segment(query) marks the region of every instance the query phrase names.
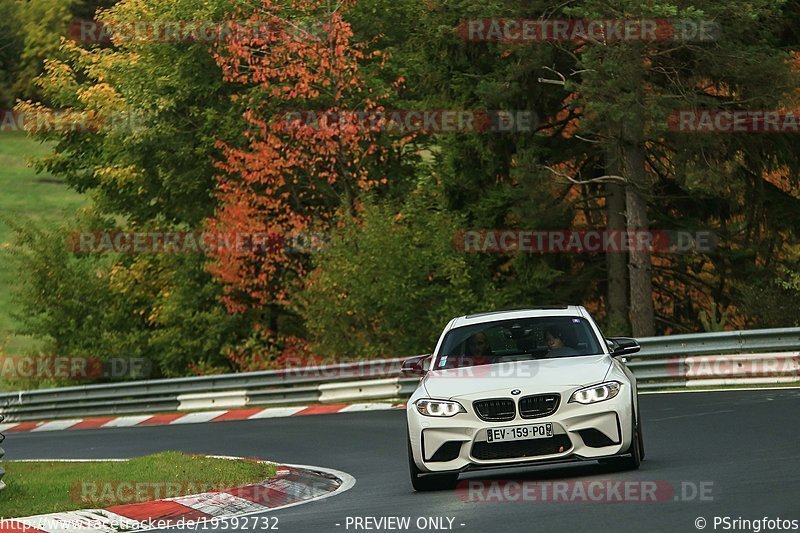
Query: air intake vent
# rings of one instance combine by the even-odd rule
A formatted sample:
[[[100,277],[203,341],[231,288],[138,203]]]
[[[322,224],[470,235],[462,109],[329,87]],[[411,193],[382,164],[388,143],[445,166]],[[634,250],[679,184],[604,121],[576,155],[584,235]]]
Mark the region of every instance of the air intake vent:
[[[488,460],[531,457],[556,454],[569,451],[572,447],[570,439],[564,434],[559,434],[551,438],[535,439],[507,442],[492,443],[479,441],[474,443],[471,452],[473,457],[479,460]]]
[[[459,441],[447,441],[436,451],[428,462],[445,462],[457,459],[459,455],[463,442]]]
[[[597,448],[620,444],[614,441],[603,433],[594,428],[588,428],[578,432],[586,445],[590,447]]]

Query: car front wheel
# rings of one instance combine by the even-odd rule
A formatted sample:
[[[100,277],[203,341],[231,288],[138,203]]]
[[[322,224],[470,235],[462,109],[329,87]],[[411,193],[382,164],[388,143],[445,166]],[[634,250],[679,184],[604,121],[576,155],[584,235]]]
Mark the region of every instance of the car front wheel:
[[[644,444],[640,424],[634,415],[632,422],[632,440],[631,445],[626,454],[628,455],[604,459],[600,459],[599,462],[605,465],[611,465],[620,470],[638,470],[644,457]]]
[[[408,444],[408,456],[411,484],[415,491],[432,491],[453,489],[456,485],[458,478],[458,473],[430,474],[422,475],[422,471],[416,466],[409,441]]]
[[[615,459],[615,462],[621,470],[638,470],[641,464],[643,453],[643,441],[639,423],[638,422],[634,415],[632,422],[632,429],[633,433],[631,445],[629,449],[629,455]]]
[[[641,464],[643,451],[643,442],[640,429],[638,422],[634,419],[633,424],[633,429],[634,433],[629,456],[622,459],[622,467],[626,470],[638,470]]]

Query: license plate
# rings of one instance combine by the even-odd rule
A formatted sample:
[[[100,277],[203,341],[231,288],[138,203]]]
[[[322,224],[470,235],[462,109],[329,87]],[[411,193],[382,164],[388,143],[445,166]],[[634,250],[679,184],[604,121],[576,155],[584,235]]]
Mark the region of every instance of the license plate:
[[[487,428],[487,442],[503,442],[553,437],[553,430],[552,423],[545,423],[541,424],[537,424],[500,428]]]

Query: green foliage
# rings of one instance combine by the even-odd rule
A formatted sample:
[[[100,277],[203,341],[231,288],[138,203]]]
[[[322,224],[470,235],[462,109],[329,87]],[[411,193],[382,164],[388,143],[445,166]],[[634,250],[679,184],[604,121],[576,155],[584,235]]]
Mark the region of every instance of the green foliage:
[[[62,39],[70,38],[68,30],[74,21],[92,19],[97,9],[110,7],[117,0],[0,0],[0,107],[12,107],[18,98],[27,99],[42,99],[44,94],[36,87],[35,80],[43,71],[46,61],[63,57],[60,50]]]
[[[725,311],[721,313],[718,313],[717,306],[712,303],[710,311],[706,311],[704,310],[700,312],[700,319],[705,332],[720,332],[725,330],[729,314],[729,311]]]
[[[737,283],[735,287],[737,298],[740,302],[741,311],[746,315],[749,321],[748,326],[769,328],[792,327],[800,326],[800,266],[794,264],[788,267],[781,267],[776,271],[769,269],[762,269],[754,273],[748,282]]]
[[[69,248],[70,235],[77,230],[114,230],[110,222],[87,216],[54,230],[40,230],[11,224],[18,236],[14,248],[18,270],[25,273],[16,291],[21,306],[20,319],[24,325],[20,332],[46,340],[46,355],[109,359],[144,358],[152,363],[153,377],[187,375],[192,365],[229,366],[223,354],[241,326],[242,318],[226,313],[209,275],[203,270],[203,257],[193,255],[77,255]]]
[[[385,46],[393,52],[389,65],[406,78],[407,89],[400,94],[405,100],[400,106],[423,109],[500,110],[525,112],[535,117],[533,130],[508,133],[489,132],[464,134],[440,133],[419,139],[429,157],[423,164],[432,167],[442,187],[445,208],[461,216],[466,229],[548,229],[570,228],[577,206],[569,183],[555,181],[544,165],[554,161],[586,158],[587,146],[565,140],[559,133],[572,115],[563,102],[565,93],[559,88],[537,82],[546,73],[542,66],[557,66],[565,62],[554,47],[524,43],[466,42],[454,31],[464,19],[500,17],[539,18],[541,5],[457,1],[444,3],[413,1],[396,7],[384,0],[364,0],[354,8],[354,27],[366,35],[380,33],[379,46]],[[582,302],[595,296],[599,266],[586,257],[506,255],[471,256],[466,266],[472,279],[490,278],[505,306]],[[536,132],[562,109],[567,115],[552,121],[557,134],[549,136]],[[386,17],[375,17],[375,12],[390,12]],[[593,194],[585,187],[580,193]]]
[[[20,36],[18,16],[18,3],[14,0],[0,0],[0,110],[9,109],[13,104],[13,97],[11,91],[15,72],[18,68],[22,51],[22,40]]]
[[[39,165],[64,179],[79,191],[91,192],[99,209],[105,213],[124,216],[133,223],[186,224],[197,225],[214,211],[216,142],[237,133],[240,115],[231,100],[232,90],[222,79],[222,74],[208,51],[211,45],[200,42],[164,43],[141,40],[126,40],[118,43],[114,49],[96,47],[87,52],[68,42],[62,49],[66,61],[49,61],[46,74],[39,82],[45,95],[55,107],[98,113],[107,119],[100,131],[78,132],[43,131],[37,136],[57,141],[53,155]],[[139,3],[131,0],[120,3],[100,16],[100,20],[131,21],[220,20],[233,7],[228,0]]]
[[[786,275],[785,279],[776,281],[781,288],[800,294],[800,271],[795,270],[795,271],[784,270],[783,273]]]
[[[539,304],[588,303],[602,320],[606,265],[603,255],[463,255],[452,248],[453,237],[460,229],[603,229],[604,186],[590,181],[606,173],[609,154],[632,142],[646,148],[647,176],[642,191],[652,229],[713,230],[720,239],[715,251],[656,256],[653,277],[659,324],[672,331],[800,324],[800,280],[791,249],[800,235],[797,188],[800,163],[798,135],[681,134],[666,129],[668,113],[678,109],[790,109],[798,80],[787,53],[797,45],[796,3],[770,0],[684,3],[593,0],[574,4],[408,0],[362,0],[345,9],[358,41],[374,39],[370,47],[391,53],[386,63],[364,64],[366,84],[375,91],[401,76],[406,78],[386,108],[528,111],[538,117],[541,127],[531,132],[421,135],[378,170],[389,184],[361,200],[362,211],[342,210],[326,251],[309,258],[314,269],[292,314],[267,301],[262,314],[229,315],[219,303],[220,292],[201,256],[76,256],[65,248],[67,232],[90,229],[199,229],[218,208],[220,144],[244,146],[243,100],[234,98],[262,88],[226,84],[208,43],[123,42],[85,47],[59,40],[69,19],[91,17],[97,0],[29,0],[0,0],[0,101],[7,106],[15,91],[43,99],[50,107],[131,117],[131,121],[104,125],[99,132],[38,132],[37,139],[52,141],[53,153],[37,166],[94,200],[96,214],[60,231],[20,229],[21,293],[25,330],[48,341],[48,349],[63,355],[149,357],[163,376],[228,369],[232,362],[242,368],[257,361],[249,355],[267,351],[270,365],[285,355],[282,343],[307,336],[318,355],[381,356],[428,352],[446,320],[463,313]],[[717,40],[706,42],[544,44],[464,41],[454,30],[464,18],[535,18],[548,17],[712,19],[722,22]],[[222,20],[236,8],[229,0],[123,0],[101,16],[109,20]],[[282,111],[281,101],[264,97],[265,118]],[[550,68],[568,77],[564,87],[538,81],[556,76]],[[329,186],[330,205],[340,205],[340,191]],[[607,324],[610,333],[628,330],[625,324]],[[31,82],[45,65],[46,71],[33,92]],[[569,182],[563,173],[588,182]],[[298,214],[309,205],[292,205]]]
[[[20,26],[23,45],[19,66],[16,73],[16,78],[12,89],[15,95],[31,98],[41,96],[36,89],[33,81],[41,72],[46,59],[58,57],[62,36],[66,35],[72,16],[71,10],[74,0],[38,0],[18,1],[18,22]]]
[[[390,206],[367,199],[357,220],[344,215],[339,228],[333,232],[330,243],[318,258],[316,270],[311,273],[307,288],[301,296],[301,309],[315,354],[326,355],[386,357],[430,352],[444,324],[454,316],[493,309],[501,303],[485,277],[476,277],[468,266],[468,258],[453,247],[453,234],[463,227],[463,217],[447,210],[440,195],[435,195],[429,184],[421,183],[398,212]]]
[[[50,228],[61,222],[63,218],[88,203],[86,198],[67,189],[65,185],[47,174],[37,175],[27,164],[27,159],[47,154],[50,148],[26,137],[23,133],[0,133],[0,218],[0,352],[12,354],[30,349],[37,343],[34,339],[12,334],[19,323],[11,317],[17,308],[10,289],[18,285],[20,275],[12,265],[10,248],[14,234],[4,221],[11,220],[21,224],[30,224]]]
[[[26,274],[17,290],[23,307],[20,316],[25,325],[22,332],[50,340],[47,347],[49,355],[90,356],[104,359],[112,357],[142,357],[145,345],[136,334],[138,328],[136,322],[142,319],[134,312],[135,304],[123,290],[110,290],[113,280],[113,262],[109,256],[73,257],[68,246],[69,229],[41,230],[15,225],[9,222],[17,234],[14,251],[19,264],[18,269]]]
[[[83,218],[57,232],[20,231],[25,279],[21,296],[25,331],[49,339],[57,355],[147,357],[161,376],[187,375],[196,366],[231,369],[223,354],[229,345],[235,343],[253,317],[229,315],[219,303],[219,288],[207,272],[203,256],[184,255],[76,256],[66,249],[67,233],[94,229],[139,231],[198,230],[215,209],[217,142],[240,131],[240,114],[206,43],[168,43],[125,41],[112,48],[97,45],[88,51],[66,41],[60,52],[64,61],[50,61],[39,85],[54,108],[98,113],[107,119],[98,131],[72,132],[54,130],[35,132],[37,138],[53,142],[53,152],[38,161],[38,168],[65,180],[72,188],[92,196],[100,222]],[[130,0],[119,3],[100,17],[110,20],[221,20],[234,6],[227,0],[208,2],[192,0],[149,2]],[[21,110],[36,109],[33,103],[20,105]]]

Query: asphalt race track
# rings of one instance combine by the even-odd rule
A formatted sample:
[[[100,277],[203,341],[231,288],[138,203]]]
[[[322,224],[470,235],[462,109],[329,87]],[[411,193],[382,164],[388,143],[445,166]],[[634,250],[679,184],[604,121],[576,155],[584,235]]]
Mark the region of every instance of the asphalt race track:
[[[688,490],[685,502],[672,498],[661,501],[543,501],[465,502],[466,490],[429,493],[412,493],[407,472],[404,414],[403,410],[299,417],[210,424],[10,434],[6,441],[7,459],[84,458],[111,458],[132,457],[165,450],[256,457],[290,463],[325,466],[349,473],[357,479],[355,487],[339,496],[276,512],[280,532],[365,531],[354,527],[354,517],[411,517],[409,531],[418,531],[416,520],[421,517],[446,517],[453,519],[452,530],[473,532],[592,531],[697,531],[695,521],[700,517],[707,519],[706,531],[723,531],[723,525],[713,526],[713,516],[759,520],[765,517],[800,520],[800,389],[642,395],[641,400],[647,458],[639,471],[618,473],[595,463],[462,475],[462,480],[510,481],[534,483],[578,482],[582,480],[649,481],[672,485],[679,499],[681,490]],[[700,484],[710,491],[705,498],[690,494]]]

